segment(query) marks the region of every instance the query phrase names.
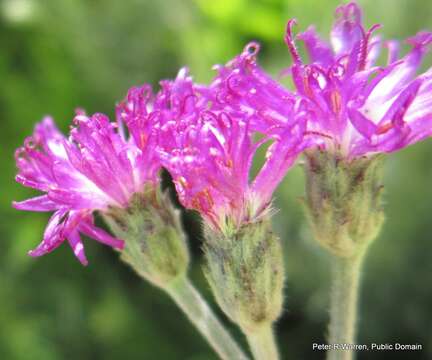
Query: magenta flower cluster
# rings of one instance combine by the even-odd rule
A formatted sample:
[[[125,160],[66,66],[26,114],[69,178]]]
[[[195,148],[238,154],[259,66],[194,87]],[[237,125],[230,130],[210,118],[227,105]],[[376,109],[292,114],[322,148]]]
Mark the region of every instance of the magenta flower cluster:
[[[296,37],[305,43],[310,62],[303,61],[297,50],[293,30],[295,19],[288,22],[285,40],[293,60],[292,66],[281,73],[293,79],[295,91],[289,90],[266,74],[256,63],[259,44],[249,43],[243,52],[225,65],[215,67],[217,74],[210,85],[195,84],[184,68],[173,81],[161,81],[159,93],[154,94],[149,84],[130,89],[124,101],[117,106],[115,123],[100,113],[89,117],[80,110],[75,116],[69,137],[62,135],[56,128],[51,118],[46,118],[36,126],[34,133],[15,154],[18,170],[17,181],[45,194],[13,205],[18,209],[33,211],[54,211],[40,245],[29,255],[38,256],[48,253],[67,240],[82,264],[87,264],[80,233],[118,249],[122,248],[123,240],[114,238],[94,224],[93,215],[95,211],[105,211],[112,207],[126,207],[133,194],[142,192],[145,186],[158,186],[160,168],[166,168],[172,176],[180,201],[185,207],[199,211],[207,223],[221,232],[227,224],[238,226],[257,219],[268,210],[274,190],[301,152],[312,147],[337,154],[351,160],[376,153],[390,153],[432,135],[432,68],[420,75],[415,75],[432,41],[432,32],[421,32],[406,41],[412,48],[404,57],[399,57],[399,44],[395,41],[383,42],[376,32],[378,25],[365,30],[360,9],[354,2],[337,8],[329,44],[320,38],[312,26]],[[263,164],[255,177],[250,180],[252,164],[258,148],[268,144]],[[387,49],[387,64],[381,67],[375,64],[382,48]]]

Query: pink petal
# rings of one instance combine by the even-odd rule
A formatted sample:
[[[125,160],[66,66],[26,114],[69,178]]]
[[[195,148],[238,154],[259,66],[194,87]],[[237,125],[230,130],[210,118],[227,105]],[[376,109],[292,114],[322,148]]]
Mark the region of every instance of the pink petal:
[[[377,125],[364,116],[361,112],[356,109],[352,109],[348,108],[348,111],[350,119],[352,124],[358,132],[359,132],[364,136],[369,139],[376,133],[377,129]]]
[[[323,64],[325,66],[329,66],[334,60],[333,54],[331,49],[329,45],[320,38],[316,32],[314,27],[310,26],[305,32],[299,34],[297,37],[304,42],[310,58],[310,62],[315,62]]]
[[[398,60],[400,45],[398,41],[392,40],[388,40],[390,41],[386,41],[384,45],[385,45],[388,50],[388,58],[387,63],[388,65],[393,63]]]
[[[395,101],[392,104],[389,109],[380,121],[380,124],[384,124],[389,121],[396,124],[399,124],[404,121],[404,116],[409,107],[414,100],[419,89],[423,81],[422,77],[415,80],[399,94]]]
[[[14,208],[19,210],[36,211],[52,211],[58,209],[59,205],[55,202],[51,201],[47,195],[43,195],[41,196],[35,197],[30,199],[19,202],[13,202],[13,206]]]
[[[79,231],[88,236],[102,243],[121,250],[124,248],[124,241],[113,237],[101,229],[96,227],[92,224],[87,221],[83,221],[79,226]]]
[[[84,248],[81,240],[78,231],[74,230],[75,231],[72,231],[68,234],[67,239],[75,255],[81,263],[82,264],[86,266],[87,264],[88,266],[88,261],[84,252]]]
[[[362,15],[361,10],[357,4],[353,2],[346,5],[339,6],[336,10],[335,14],[338,17],[333,26],[331,33],[331,42],[336,56],[345,55],[351,52],[354,45],[362,40],[363,34],[361,19]]]
[[[252,192],[259,195],[260,199],[264,205],[269,202],[274,191],[279,183],[285,175],[288,170],[294,163],[300,152],[304,150],[309,145],[303,140],[305,128],[305,122],[300,120],[297,124],[284,130],[278,137],[278,139],[268,148],[266,156],[266,161],[254,180],[251,187]]]
[[[424,80],[418,91],[417,95],[406,112],[405,119],[407,122],[411,122],[429,115],[432,114],[432,67],[429,71],[421,76]]]
[[[370,95],[371,98],[382,99],[389,99],[396,95],[405,86],[413,79],[429,46],[432,41],[432,33],[420,33],[407,41],[413,45],[413,49],[406,55],[398,65],[391,68],[392,70],[384,77],[381,80],[375,87]]]
[[[29,256],[41,256],[46,254],[52,251],[58,247],[65,239],[62,233],[62,224],[64,220],[64,216],[66,215],[66,211],[62,209],[54,213],[50,219],[44,233],[43,241],[33,250],[29,251]]]
[[[408,144],[411,144],[423,140],[428,137],[432,136],[432,112],[423,118],[419,118],[412,122],[408,125],[411,130],[409,135],[406,140]]]

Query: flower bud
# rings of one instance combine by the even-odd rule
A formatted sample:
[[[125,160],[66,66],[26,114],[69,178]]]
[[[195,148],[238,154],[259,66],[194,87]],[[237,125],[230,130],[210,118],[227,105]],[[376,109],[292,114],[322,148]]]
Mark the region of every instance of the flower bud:
[[[225,231],[217,231],[207,225],[205,229],[206,242],[204,246],[207,262],[205,273],[218,303],[230,319],[235,322],[247,333],[252,332],[264,325],[269,326],[277,319],[281,312],[283,299],[282,295],[284,278],[283,254],[279,238],[272,231],[269,219],[260,219],[255,222],[247,223],[238,228],[233,227]]]
[[[334,255],[342,257],[351,257],[362,251],[377,237],[384,220],[384,214],[381,203],[381,196],[383,188],[381,184],[382,174],[382,155],[349,159],[331,153],[315,150],[306,152],[305,170],[306,176],[306,211],[316,240]]]
[[[125,247],[121,254],[121,258],[127,263],[139,274],[157,286],[163,286],[180,275],[185,274],[189,263],[189,255],[181,224],[179,210],[174,207],[167,192],[162,192],[158,189],[149,188],[142,193],[134,194],[127,208],[112,208],[103,215],[116,235],[125,240]]]

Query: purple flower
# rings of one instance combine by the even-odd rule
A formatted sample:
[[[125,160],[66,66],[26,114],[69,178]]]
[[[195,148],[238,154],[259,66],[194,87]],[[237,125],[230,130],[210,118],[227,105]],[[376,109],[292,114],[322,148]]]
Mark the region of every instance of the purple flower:
[[[159,166],[155,158],[153,138],[146,129],[144,101],[139,109],[134,107],[134,99],[144,100],[143,89],[131,89],[126,101],[117,108],[118,124],[111,123],[105,115],[98,114],[88,117],[82,112],[78,112],[75,118],[70,138],[67,138],[57,130],[52,119],[47,117],[37,124],[33,136],[27,139],[22,147],[16,151],[16,161],[18,169],[17,181],[25,186],[33,188],[46,194],[20,202],[14,202],[13,206],[19,210],[40,211],[54,211],[45,231],[42,242],[37,248],[28,253],[32,256],[40,256],[50,252],[67,240],[80,262],[86,266],[87,262],[80,236],[80,232],[102,243],[121,250],[124,244],[122,240],[114,238],[94,224],[92,215],[95,210],[104,211],[111,207],[126,207],[132,194],[143,191],[144,184],[157,182],[157,171]],[[131,136],[128,140],[124,134],[123,123],[126,123]]]
[[[330,38],[331,46],[321,39],[312,27],[297,36],[304,43],[310,58],[310,63],[305,64],[298,54],[292,33],[295,20],[289,21],[285,40],[292,55],[294,63],[290,69],[298,94],[307,100],[311,119],[308,123],[308,133],[316,136],[318,143],[326,149],[338,152],[350,158],[381,152],[392,152],[428,137],[432,132],[432,69],[416,77],[416,72],[420,65],[422,59],[432,41],[432,32],[421,32],[406,41],[412,49],[400,59],[398,55],[399,45],[396,41],[383,42],[379,36],[372,35],[380,25],[375,25],[367,30],[363,27],[360,8],[354,2],[336,8],[337,19],[332,29]],[[388,51],[388,60],[385,66],[376,66],[375,63],[383,45]]]
[[[239,117],[247,118],[250,127],[261,132],[266,132],[273,128],[285,127],[287,124],[292,125],[298,121],[299,117],[301,102],[299,98],[285,89],[284,87],[276,82],[259,67],[256,60],[260,47],[258,43],[251,42],[244,49],[242,53],[229,62],[224,66],[217,65],[213,68],[218,71],[218,75],[212,84],[210,94],[214,95],[214,107]]]
[[[226,98],[234,95],[228,87],[233,86],[233,81],[225,81],[227,75],[238,68],[246,72],[255,71],[255,79],[247,78],[235,85],[241,91],[253,94],[249,101],[261,104],[260,98],[266,98],[265,94],[261,93],[261,82],[271,81],[255,64],[254,55],[248,49],[225,67],[219,68],[219,74],[212,85],[208,87],[193,84],[192,80],[183,69],[174,81],[162,83],[162,89],[159,95],[159,104],[165,103],[166,110],[161,112],[159,116],[160,153],[163,165],[172,175],[180,200],[185,207],[198,210],[210,225],[221,230],[228,224],[239,226],[243,223],[255,220],[267,210],[274,190],[286,171],[293,163],[299,153],[304,149],[303,136],[305,121],[300,115],[297,122],[292,122],[291,126],[278,127],[273,125],[271,127],[261,126],[252,106],[238,96],[239,104]],[[264,164],[253,181],[249,181],[251,166],[257,150],[265,142],[274,140],[268,149]],[[261,140],[255,140],[259,130]],[[278,87],[275,83],[274,91],[278,91]]]

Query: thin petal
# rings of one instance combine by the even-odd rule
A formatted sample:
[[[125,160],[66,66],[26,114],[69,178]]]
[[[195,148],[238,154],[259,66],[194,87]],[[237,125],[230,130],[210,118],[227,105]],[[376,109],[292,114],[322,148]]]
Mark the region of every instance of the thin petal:
[[[87,264],[88,266],[88,261],[84,252],[84,248],[79,234],[78,231],[74,230],[68,234],[67,239],[75,255],[81,263],[82,264],[86,266]]]
[[[391,64],[398,60],[400,45],[398,41],[392,40],[388,40],[390,41],[386,41],[385,44],[384,44],[388,51],[388,57],[387,64]]]
[[[293,26],[297,24],[297,21],[294,19],[290,19],[287,24],[285,38],[285,42],[287,45],[291,55],[295,64],[298,65],[302,64],[302,62],[300,56],[296,47],[294,39],[292,30]]]
[[[300,152],[304,150],[308,144],[303,140],[305,128],[305,124],[304,121],[299,121],[298,124],[285,130],[279,135],[277,140],[271,145],[267,151],[265,163],[257,175],[251,186],[252,192],[259,195],[260,200],[264,202],[264,204],[270,201],[273,193],[279,183],[285,175],[288,170],[294,163]]]
[[[409,127],[411,130],[409,135],[407,138],[407,144],[411,144],[425,139],[432,136],[432,113],[429,113],[428,116],[421,118],[417,119],[411,123],[409,123]]]
[[[377,129],[377,125],[364,116],[361,112],[356,109],[350,109],[349,107],[348,111],[350,118],[351,122],[355,129],[359,132],[364,136],[369,139],[376,133]]]
[[[304,42],[309,55],[310,61],[313,62],[319,63],[325,66],[331,65],[334,60],[333,54],[329,44],[328,44],[320,38],[316,32],[315,27],[311,26],[304,32],[299,34],[297,37]]]
[[[421,76],[424,80],[418,91],[417,95],[410,106],[405,115],[405,120],[410,123],[418,119],[426,117],[432,115],[432,67],[429,71]]]
[[[372,67],[374,65],[378,58],[380,54],[381,44],[381,40],[380,36],[376,36],[372,37],[368,46],[367,53],[366,64],[365,68],[368,69]]]
[[[35,197],[30,199],[19,202],[13,202],[13,206],[14,208],[19,210],[36,211],[52,211],[58,209],[59,205],[55,202],[51,201],[47,195],[43,195],[41,196]]]
[[[66,210],[59,210],[53,214],[49,221],[44,233],[43,241],[33,250],[29,251],[28,255],[35,257],[44,255],[52,251],[58,247],[65,239],[62,233],[62,224],[64,220],[64,216],[66,215]]]
[[[124,248],[124,241],[113,237],[107,233],[103,230],[86,221],[79,224],[79,231],[88,236],[102,243],[121,250]]]
[[[331,43],[336,56],[345,55],[351,52],[354,45],[362,40],[363,34],[361,21],[362,15],[361,10],[356,3],[352,2],[346,5],[339,6],[336,10],[335,14],[337,18],[333,26],[331,33]]]
[[[406,55],[398,65],[391,68],[392,70],[377,83],[370,95],[371,101],[380,101],[387,100],[398,94],[414,77],[419,67],[424,56],[432,42],[432,33],[422,32],[407,40],[413,47],[411,51]]]
[[[387,112],[383,117],[380,122],[380,124],[384,124],[390,121],[393,123],[400,123],[404,121],[404,116],[412,102],[413,102],[420,87],[423,81],[423,78],[418,78],[411,83],[408,87],[403,90],[392,104]]]

